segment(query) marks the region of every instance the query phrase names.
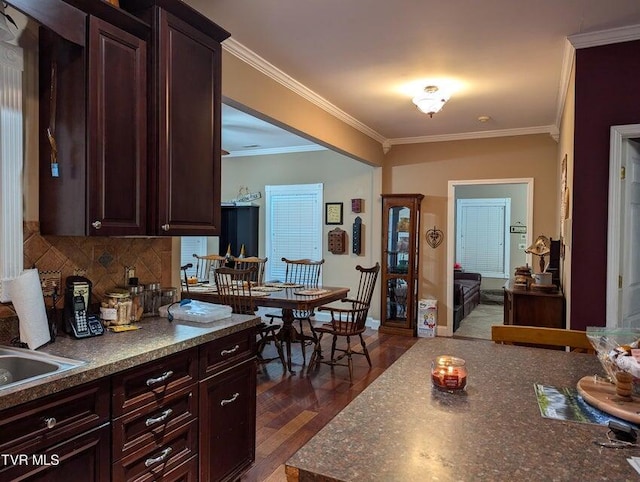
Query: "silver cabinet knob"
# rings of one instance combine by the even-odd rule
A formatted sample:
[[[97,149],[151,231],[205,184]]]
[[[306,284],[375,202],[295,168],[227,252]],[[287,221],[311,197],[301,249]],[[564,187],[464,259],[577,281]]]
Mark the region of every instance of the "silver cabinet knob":
[[[103,226],[102,225],[101,221],[95,221],[92,223],[92,227],[94,227],[95,229],[99,229]]]
[[[161,229],[164,231],[168,231],[170,229],[170,225],[169,224],[165,224],[161,226]]]

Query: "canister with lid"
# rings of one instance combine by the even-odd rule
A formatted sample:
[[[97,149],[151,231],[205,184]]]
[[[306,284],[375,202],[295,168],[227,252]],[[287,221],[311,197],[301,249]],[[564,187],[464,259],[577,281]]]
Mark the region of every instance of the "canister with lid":
[[[115,289],[105,294],[105,298],[102,302],[100,311],[103,324],[108,325],[120,325],[129,324],[131,321],[131,311],[132,301],[128,290],[122,289]]]
[[[144,286],[138,285],[128,287],[132,303],[131,310],[131,321],[134,322],[140,321],[143,315],[145,307],[145,291]]]
[[[159,312],[161,293],[161,288],[160,283],[150,283],[146,285],[145,296],[145,303],[144,316],[158,316]]]
[[[168,305],[176,301],[177,292],[177,288],[173,287],[162,287],[161,290],[161,297],[160,306]]]

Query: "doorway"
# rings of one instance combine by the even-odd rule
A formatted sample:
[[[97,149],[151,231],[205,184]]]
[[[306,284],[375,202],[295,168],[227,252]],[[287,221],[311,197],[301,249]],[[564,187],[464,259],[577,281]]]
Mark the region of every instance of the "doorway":
[[[454,273],[453,266],[459,260],[455,260],[456,250],[456,200],[462,197],[510,197],[507,195],[495,194],[511,187],[510,184],[523,191],[523,202],[525,206],[524,211],[517,215],[518,219],[512,218],[511,224],[525,227],[527,232],[521,233],[522,229],[518,229],[517,238],[513,238],[516,247],[514,251],[532,244],[533,220],[533,178],[512,178],[510,179],[466,180],[456,180],[448,182],[448,199],[447,230],[450,234],[447,238],[447,266],[452,268],[447,270],[446,311],[447,322],[445,336],[453,336],[454,304],[453,290],[454,284]],[[491,288],[501,288],[506,280],[488,279],[483,280],[483,284]],[[526,255],[525,260],[530,263],[530,255]]]
[[[640,243],[640,124],[611,127],[610,146],[608,225],[607,268],[607,299],[606,324],[607,328],[626,327],[640,328],[640,251],[638,247]]]

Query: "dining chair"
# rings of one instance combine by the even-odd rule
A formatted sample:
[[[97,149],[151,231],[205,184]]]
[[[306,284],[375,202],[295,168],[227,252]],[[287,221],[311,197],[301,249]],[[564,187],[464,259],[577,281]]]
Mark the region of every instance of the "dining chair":
[[[502,344],[522,344],[537,345],[543,347],[569,347],[570,351],[595,354],[595,349],[588,339],[584,331],[555,328],[514,325],[493,325],[491,328],[491,338],[494,342]]]
[[[317,311],[329,311],[331,315],[331,321],[314,328],[317,338],[307,372],[308,373],[319,363],[335,366],[347,366],[349,370],[349,380],[353,380],[353,366],[352,355],[364,355],[370,367],[373,366],[362,334],[367,329],[365,325],[373,294],[380,269],[380,264],[376,263],[373,267],[365,268],[359,265],[355,267],[360,273],[360,278],[358,288],[354,297],[345,298],[340,301],[340,306],[322,306]],[[333,336],[330,359],[326,360],[322,359],[321,346],[321,340],[325,334]],[[352,336],[358,336],[363,351],[353,351],[351,347],[351,340]],[[342,336],[346,341],[346,348],[338,348],[337,343]],[[347,363],[339,363],[346,357]],[[341,352],[337,357],[336,352]]]
[[[225,258],[222,256],[214,254],[202,255],[192,254],[196,261],[195,268],[195,275],[198,281],[208,280],[210,268],[212,266],[216,269],[224,266]]]
[[[299,259],[293,260],[283,257],[282,260],[286,265],[285,276],[285,283],[291,283],[313,288],[318,287],[322,266],[326,260],[322,259],[318,260],[304,259]],[[293,310],[294,322],[298,321],[300,333],[298,340],[300,341],[303,363],[306,364],[306,352],[305,348],[307,341],[314,343],[318,340],[314,331],[313,324],[311,319],[315,314],[314,310]],[[277,318],[282,318],[282,314],[266,314],[265,316],[272,322]],[[305,321],[309,327],[309,334],[305,333],[304,325]]]
[[[251,281],[255,276],[257,269],[256,265],[246,269],[240,269],[225,267],[218,268],[215,272],[215,276],[219,299],[221,304],[227,305],[232,307],[233,313],[255,315],[256,308],[251,291]],[[261,322],[258,326],[257,350],[259,363],[267,363],[276,359],[280,360],[286,373],[286,364],[282,344],[276,335],[281,325]],[[266,343],[274,342],[278,356],[270,358],[264,358],[263,353]]]
[[[234,267],[238,269],[246,269],[255,266],[256,270],[253,274],[251,281],[255,284],[260,285],[264,284],[264,276],[266,265],[268,258],[250,257],[246,257],[244,258],[235,258],[235,263]]]

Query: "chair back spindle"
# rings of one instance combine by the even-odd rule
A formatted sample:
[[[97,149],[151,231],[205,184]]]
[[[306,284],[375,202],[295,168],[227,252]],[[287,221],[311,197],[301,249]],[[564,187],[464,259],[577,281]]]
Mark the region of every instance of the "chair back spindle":
[[[201,255],[194,254],[196,271],[195,275],[198,281],[208,280],[209,272],[212,265],[216,270],[224,265],[225,257],[215,254]]]
[[[255,284],[260,285],[264,284],[264,276],[266,265],[268,258],[250,257],[244,258],[235,258],[235,269],[248,269],[254,266],[256,269],[253,273],[251,281]]]
[[[295,283],[304,285],[310,287],[316,287],[318,286],[324,259],[313,261],[315,260],[305,259],[291,260],[283,257],[282,260],[286,265],[285,280],[286,283]]]
[[[256,308],[253,301],[251,293],[251,278],[257,268],[253,267],[248,269],[239,269],[224,267],[216,269],[215,274],[216,284],[221,304],[227,305],[232,307],[233,313],[244,314],[255,314]]]

